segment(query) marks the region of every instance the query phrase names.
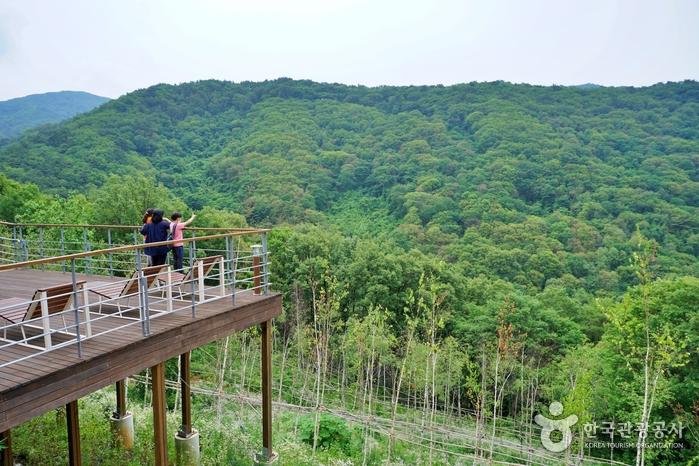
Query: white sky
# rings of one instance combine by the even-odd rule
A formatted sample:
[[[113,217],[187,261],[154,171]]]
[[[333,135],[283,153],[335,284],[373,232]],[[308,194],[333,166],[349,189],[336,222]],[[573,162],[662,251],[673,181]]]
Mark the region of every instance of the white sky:
[[[649,85],[657,82],[699,78],[699,0],[460,0],[404,1],[356,0],[219,1],[133,0],[0,0],[0,100],[29,94],[59,90],[81,90],[111,97],[162,82],[175,83],[208,78],[255,81],[285,77],[352,84],[380,85],[428,84],[499,80],[545,84]]]

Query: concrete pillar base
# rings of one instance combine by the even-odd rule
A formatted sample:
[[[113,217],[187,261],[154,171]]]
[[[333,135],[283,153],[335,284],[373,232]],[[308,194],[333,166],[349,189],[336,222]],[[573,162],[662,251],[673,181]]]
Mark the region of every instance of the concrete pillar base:
[[[263,448],[263,452],[255,454],[255,459],[254,457],[255,464],[260,465],[269,465],[275,463],[279,458],[278,454],[273,451],[269,455],[266,448]]]
[[[115,443],[120,443],[125,449],[130,450],[133,448],[134,440],[134,425],[132,413],[127,412],[124,416],[120,417],[110,416],[111,429]]]
[[[175,436],[176,458],[176,466],[200,466],[199,433],[195,430],[192,432],[188,437],[181,437],[176,434]]]

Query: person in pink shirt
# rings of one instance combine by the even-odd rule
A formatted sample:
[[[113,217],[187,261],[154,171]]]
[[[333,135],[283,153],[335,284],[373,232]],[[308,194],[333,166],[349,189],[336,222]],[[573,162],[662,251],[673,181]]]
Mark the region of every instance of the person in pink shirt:
[[[195,220],[196,216],[194,213],[186,222],[181,222],[182,214],[179,212],[174,212],[171,217],[170,232],[173,241],[175,241],[172,247],[172,250],[174,262],[174,269],[180,271],[183,267],[183,257],[184,243],[182,242],[183,236],[183,230]]]

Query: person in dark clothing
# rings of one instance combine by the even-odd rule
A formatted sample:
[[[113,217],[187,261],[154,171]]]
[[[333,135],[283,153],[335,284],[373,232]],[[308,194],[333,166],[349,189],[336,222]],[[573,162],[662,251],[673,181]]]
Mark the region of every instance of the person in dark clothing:
[[[150,224],[152,220],[154,209],[152,208],[148,208],[150,209],[147,209],[143,217],[142,223],[145,224]],[[147,260],[148,266],[152,266],[151,260],[151,256],[147,255]],[[144,242],[146,242],[146,236],[144,236]]]
[[[164,219],[162,210],[155,209],[150,223],[145,223],[139,232],[145,236],[145,244],[167,241],[170,226],[170,222]],[[145,247],[145,254],[151,258],[150,265],[162,265],[166,263],[168,250],[168,246]]]

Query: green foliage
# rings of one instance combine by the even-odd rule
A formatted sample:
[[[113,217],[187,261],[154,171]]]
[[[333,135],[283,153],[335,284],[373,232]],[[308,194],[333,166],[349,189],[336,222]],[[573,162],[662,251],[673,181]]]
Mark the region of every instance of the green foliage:
[[[111,175],[101,187],[92,191],[89,196],[93,201],[95,213],[92,220],[97,224],[120,225],[137,225],[141,223],[145,211],[149,208],[162,208],[167,217],[174,211],[186,212],[186,205],[177,198],[160,182],[154,177],[139,174],[130,176]]]
[[[261,83],[197,82],[177,86],[161,85],[133,92],[65,123],[30,134],[0,150],[0,167],[12,178],[37,183],[43,190],[64,195],[93,186],[97,217],[108,223],[133,223],[137,212],[157,203],[168,210],[186,204],[196,211],[209,207],[239,212],[250,225],[311,223],[321,225],[336,224],[344,234],[368,237],[380,232],[406,250],[416,249],[460,264],[467,275],[501,278],[527,288],[544,289],[550,281],[576,279],[575,287],[614,294],[637,282],[626,262],[636,228],[659,244],[661,274],[696,274],[699,187],[694,166],[699,147],[698,118],[694,101],[699,93],[697,82],[669,83],[640,89],[543,87],[498,83],[408,88],[393,87],[363,88],[282,79]]]
[[[28,184],[21,184],[7,178],[4,174],[0,173],[0,220],[12,222],[16,220],[18,215],[26,204],[33,202],[46,202],[48,197],[40,193],[38,188],[34,185]]]
[[[351,432],[346,423],[342,418],[323,412],[320,416],[317,443],[318,447],[324,449],[329,449],[333,448],[347,454],[351,454]],[[310,414],[302,417],[299,421],[299,435],[302,441],[307,444],[312,446],[314,437],[315,415]]]
[[[240,214],[235,213],[222,209],[206,206],[197,212],[196,223],[197,227],[202,227],[219,228],[223,227],[230,228],[244,228],[248,226],[245,217]]]
[[[691,397],[690,393],[699,387],[699,357],[696,350],[699,346],[699,318],[696,305],[699,300],[699,279],[692,277],[684,277],[674,280],[659,280],[647,285],[641,285],[630,290],[622,302],[608,309],[610,323],[604,338],[624,360],[625,370],[629,377],[637,375],[642,365],[645,347],[646,310],[648,314],[647,324],[651,346],[651,369],[670,379],[674,394],[666,400],[688,402]]]
[[[423,426],[430,402],[453,411],[455,399],[464,410],[496,407],[497,414],[527,421],[542,398],[561,401],[582,420],[637,421],[642,390],[641,370],[647,341],[652,343],[651,369],[659,375],[652,419],[692,423],[696,415],[699,277],[699,180],[696,169],[699,150],[699,84],[690,81],[639,88],[564,88],[492,83],[449,86],[364,88],[281,79],[262,83],[197,82],[176,86],[160,85],[131,93],[61,125],[42,128],[0,149],[0,194],[0,219],[41,222],[137,224],[147,206],[198,214],[197,227],[275,226],[269,237],[273,288],[284,295],[284,312],[276,322],[275,366],[286,360],[280,399],[305,404],[317,392],[316,373],[329,385],[325,400],[360,405],[374,414],[393,412],[388,400],[399,373],[405,378],[396,397],[423,408]],[[371,464],[381,456],[368,429],[356,447],[352,431],[340,417],[321,415],[321,450],[311,453],[315,415],[305,416],[287,445],[290,464],[330,463],[333,451]],[[231,437],[220,434],[206,452],[214,461],[246,464],[250,457],[225,446]],[[658,464],[688,461],[697,449],[692,443],[683,451],[653,453],[648,458]],[[408,463],[428,462],[423,450],[397,445],[395,453]],[[242,339],[231,343],[243,373],[251,373],[241,355],[249,355],[252,343]],[[216,379],[217,365],[193,360],[204,382]],[[494,350],[504,329],[508,331],[508,357]],[[653,263],[638,254],[639,243],[652,246]],[[495,375],[501,377],[497,402],[491,398]],[[254,450],[251,436],[241,436],[245,449]],[[516,311],[502,314],[503,302]],[[632,461],[630,452],[614,457]],[[80,247],[82,237],[68,238]],[[201,409],[212,409],[203,398]]]

